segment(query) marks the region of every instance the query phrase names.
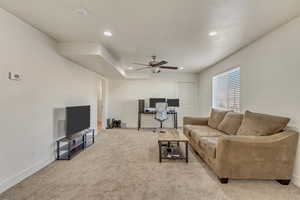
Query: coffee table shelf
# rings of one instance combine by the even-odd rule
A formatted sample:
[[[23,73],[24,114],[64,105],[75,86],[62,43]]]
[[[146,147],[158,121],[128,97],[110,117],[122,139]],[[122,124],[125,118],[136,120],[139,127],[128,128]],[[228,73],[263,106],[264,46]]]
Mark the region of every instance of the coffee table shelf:
[[[159,133],[158,141],[159,149],[159,162],[162,162],[163,159],[174,160],[185,160],[188,164],[188,147],[189,141],[185,136],[184,134],[177,130],[167,130],[167,131]],[[185,144],[185,156],[182,152],[180,146],[181,142]]]

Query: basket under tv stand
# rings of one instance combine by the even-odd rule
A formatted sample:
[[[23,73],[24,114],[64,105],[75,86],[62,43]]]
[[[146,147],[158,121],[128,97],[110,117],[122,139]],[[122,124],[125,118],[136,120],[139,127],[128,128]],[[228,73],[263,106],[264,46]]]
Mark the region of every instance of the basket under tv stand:
[[[87,148],[93,144],[94,144],[95,140],[95,130],[93,129],[88,129],[79,134],[69,137],[65,137],[60,139],[56,141],[57,145],[57,160],[70,160],[79,153]]]

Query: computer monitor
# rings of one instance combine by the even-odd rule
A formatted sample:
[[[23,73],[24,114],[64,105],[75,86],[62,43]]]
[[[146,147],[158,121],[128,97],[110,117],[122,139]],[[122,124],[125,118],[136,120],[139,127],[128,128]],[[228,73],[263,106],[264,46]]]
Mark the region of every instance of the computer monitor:
[[[152,108],[155,108],[156,107],[156,103],[162,102],[166,102],[166,98],[150,98],[149,103],[151,105],[148,105]]]
[[[167,99],[168,107],[179,107],[179,99]]]

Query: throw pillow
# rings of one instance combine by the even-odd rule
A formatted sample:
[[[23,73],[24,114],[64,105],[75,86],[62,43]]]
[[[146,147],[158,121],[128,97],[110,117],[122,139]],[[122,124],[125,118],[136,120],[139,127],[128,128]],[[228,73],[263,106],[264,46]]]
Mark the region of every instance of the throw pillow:
[[[272,135],[281,131],[285,128],[288,123],[290,119],[285,117],[276,116],[264,114],[249,112],[251,111],[246,111],[241,126],[238,131],[236,135],[244,135],[261,136],[265,136]]]
[[[212,128],[216,129],[223,119],[227,112],[230,112],[227,110],[222,110],[216,109],[212,109],[211,112],[210,116],[208,120],[208,126],[210,126]]]
[[[229,135],[236,135],[236,134],[240,127],[243,119],[243,114],[235,112],[228,112],[225,116],[221,123],[218,125],[217,129]]]

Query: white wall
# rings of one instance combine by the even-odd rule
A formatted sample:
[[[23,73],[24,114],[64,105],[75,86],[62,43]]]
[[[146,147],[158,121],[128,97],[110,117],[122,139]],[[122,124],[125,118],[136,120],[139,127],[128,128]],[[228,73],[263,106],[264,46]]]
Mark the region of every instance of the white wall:
[[[56,44],[44,34],[38,31],[0,8],[0,89],[1,93],[0,98],[0,125],[1,129],[0,150],[0,193],[4,190],[48,164],[54,159],[54,150],[53,119],[54,109],[72,105],[90,104],[92,107],[92,127],[96,127],[97,84],[99,79],[98,75],[83,68],[63,58],[57,54],[54,48]],[[12,81],[8,80],[8,71],[20,73],[22,77],[20,81]]]
[[[146,102],[150,98],[160,97],[167,98],[178,98],[178,82],[195,82],[195,86],[197,87],[197,82],[198,78],[196,74],[188,73],[168,73],[164,72],[166,73],[159,74],[152,79],[144,80],[113,80],[109,81],[108,108],[108,117],[113,118],[120,119],[127,124],[127,127],[133,128],[137,127],[138,99],[146,99]],[[143,115],[142,126],[145,127],[159,127],[159,122],[153,119],[153,116]],[[163,123],[165,127],[173,127],[171,115],[169,120]],[[178,112],[178,126],[182,126],[182,112]],[[194,101],[198,102],[197,100]]]
[[[242,111],[249,110],[260,112],[287,116],[291,118],[290,126],[300,131],[300,94],[299,90],[300,82],[300,36],[300,18],[298,18],[282,27],[235,54],[212,67],[200,73],[199,77],[200,105],[200,113],[204,116],[208,115],[212,102],[212,77],[216,74],[237,66],[241,67],[241,107]],[[298,148],[297,159],[294,172],[295,176],[293,182],[300,186],[300,148]]]

